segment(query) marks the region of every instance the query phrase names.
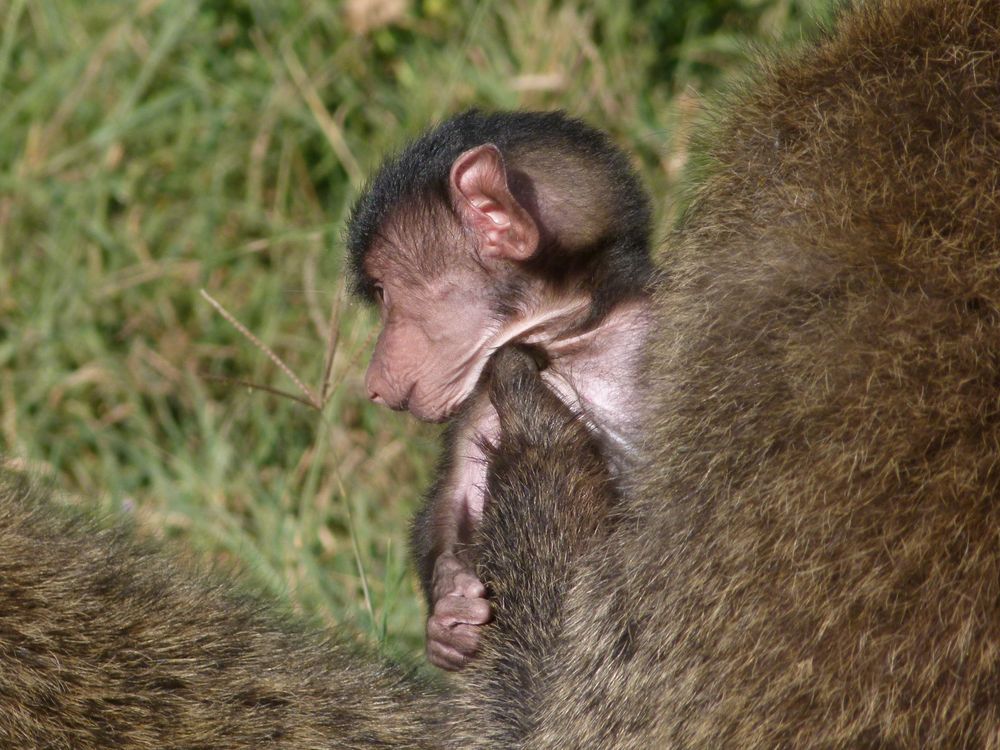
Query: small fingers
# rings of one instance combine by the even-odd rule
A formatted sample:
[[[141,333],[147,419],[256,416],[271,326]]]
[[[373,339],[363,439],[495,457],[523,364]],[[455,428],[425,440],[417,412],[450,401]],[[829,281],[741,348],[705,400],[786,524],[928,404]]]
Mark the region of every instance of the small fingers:
[[[433,614],[430,619],[440,621],[445,627],[451,627],[463,624],[476,625],[483,625],[491,620],[492,610],[488,600],[484,598],[470,598],[459,596],[445,596],[435,603]]]
[[[442,643],[428,640],[427,644],[426,653],[428,661],[434,666],[447,671],[458,671],[468,664],[472,660],[472,655],[465,655],[450,647]]]
[[[478,650],[480,641],[480,627],[490,621],[492,612],[489,601],[483,598],[469,598],[458,596],[446,596],[436,602],[432,616],[427,620],[426,639],[426,649],[428,660],[434,665],[444,670],[455,671],[465,666]],[[470,576],[470,583],[479,584],[478,580]]]
[[[461,572],[456,575],[454,579],[454,590],[445,595],[449,595],[471,599],[478,599],[485,600],[486,594],[486,588],[476,575],[468,572]]]
[[[480,639],[479,629],[477,626],[463,625],[448,627],[439,621],[432,618],[428,621],[427,635],[429,644],[435,644],[441,646],[441,651],[451,650],[468,657],[474,655],[478,648]]]
[[[433,600],[436,602],[447,596],[462,596],[472,598],[480,598],[485,597],[485,588],[469,565],[458,559],[454,554],[444,553],[436,559],[432,582]]]
[[[444,670],[455,671],[465,666],[478,651],[480,639],[479,626],[463,624],[450,625],[448,619],[432,615],[427,624],[426,650],[428,660],[434,665]]]

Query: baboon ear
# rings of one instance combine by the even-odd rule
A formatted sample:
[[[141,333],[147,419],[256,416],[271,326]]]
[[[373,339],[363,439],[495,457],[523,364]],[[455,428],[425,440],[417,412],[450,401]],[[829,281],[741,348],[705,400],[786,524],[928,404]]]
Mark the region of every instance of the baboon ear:
[[[534,219],[509,190],[506,168],[500,151],[492,144],[484,144],[462,153],[452,165],[450,176],[450,191],[457,214],[463,225],[478,237],[480,252],[483,256],[524,262],[533,256],[539,245],[539,231]]]

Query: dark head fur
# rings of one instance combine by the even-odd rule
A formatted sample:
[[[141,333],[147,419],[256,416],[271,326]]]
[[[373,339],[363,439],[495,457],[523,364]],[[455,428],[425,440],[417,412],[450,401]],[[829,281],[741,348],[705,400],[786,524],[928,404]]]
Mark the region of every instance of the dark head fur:
[[[600,294],[594,308],[606,309],[617,301],[647,286],[654,270],[650,259],[651,210],[648,198],[626,156],[602,132],[562,112],[509,112],[487,113],[472,109],[453,117],[422,135],[394,157],[387,159],[369,181],[352,209],[346,235],[352,285],[356,294],[370,302],[374,296],[373,283],[362,268],[368,251],[400,205],[443,205],[450,209],[449,178],[452,164],[464,151],[489,142],[498,148],[509,168],[517,168],[519,152],[526,149],[536,152],[550,147],[553,152],[579,156],[614,187],[606,199],[613,204],[609,213],[610,220],[593,248],[574,252],[573,265],[585,264],[593,277],[589,286]],[[544,273],[554,272],[552,259],[540,259],[539,270]]]

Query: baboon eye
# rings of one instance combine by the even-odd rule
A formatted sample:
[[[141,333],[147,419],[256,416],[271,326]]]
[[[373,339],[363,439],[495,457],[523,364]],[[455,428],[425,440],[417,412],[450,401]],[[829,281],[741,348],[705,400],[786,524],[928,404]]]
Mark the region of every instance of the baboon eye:
[[[381,283],[376,283],[374,286],[374,292],[377,299],[380,304],[384,306],[387,301],[387,296],[384,288]]]

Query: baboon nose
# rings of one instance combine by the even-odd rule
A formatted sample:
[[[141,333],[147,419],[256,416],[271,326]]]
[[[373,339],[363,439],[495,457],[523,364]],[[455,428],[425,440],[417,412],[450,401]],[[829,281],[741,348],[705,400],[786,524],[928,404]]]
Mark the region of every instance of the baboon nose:
[[[383,390],[381,387],[380,379],[373,363],[366,373],[364,381],[365,386],[369,399],[375,403],[382,405],[387,405],[379,391]]]

